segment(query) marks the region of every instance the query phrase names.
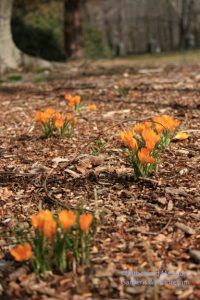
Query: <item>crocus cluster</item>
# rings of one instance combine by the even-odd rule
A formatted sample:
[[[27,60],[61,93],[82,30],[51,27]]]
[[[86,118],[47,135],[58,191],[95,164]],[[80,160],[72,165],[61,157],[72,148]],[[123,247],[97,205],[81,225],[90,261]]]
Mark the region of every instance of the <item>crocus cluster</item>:
[[[73,128],[77,123],[77,118],[72,117],[72,114],[69,113],[65,115],[65,114],[57,112],[57,111],[52,108],[48,108],[44,110],[46,111],[37,111],[35,114],[35,121],[41,124],[42,126],[45,137],[48,137],[53,134],[54,131],[58,131],[60,135],[71,134],[72,130],[73,132]]]
[[[120,133],[120,138],[123,143],[129,150],[130,158],[134,168],[135,174],[134,173],[135,179],[147,175],[152,171],[156,169],[158,163],[158,159],[161,153],[169,144],[173,138],[176,134],[180,123],[179,121],[170,116],[162,115],[164,116],[155,116],[152,120],[141,123],[136,124],[132,129],[128,129]]]
[[[34,270],[39,273],[49,270],[53,270],[55,269],[63,272],[70,268],[72,263],[81,264],[85,264],[88,262],[89,254],[89,243],[93,229],[91,225],[93,221],[93,215],[90,213],[75,213],[70,210],[61,210],[56,218],[48,209],[44,211],[40,211],[35,215],[31,216],[32,233],[31,238],[22,238],[26,240],[23,244],[19,244],[10,250],[10,254],[19,262],[25,261],[29,261]]]
[[[74,112],[78,112],[82,110],[84,110],[93,111],[97,109],[97,108],[96,104],[92,104],[94,103],[84,106],[85,105],[81,105],[83,101],[82,100],[80,96],[78,95],[72,96],[74,95],[68,94],[65,95],[65,100],[67,101],[68,105]]]
[[[72,108],[74,111],[78,111],[81,101],[81,97],[78,95],[72,96],[71,94],[67,94],[66,93],[65,98],[70,108]]]

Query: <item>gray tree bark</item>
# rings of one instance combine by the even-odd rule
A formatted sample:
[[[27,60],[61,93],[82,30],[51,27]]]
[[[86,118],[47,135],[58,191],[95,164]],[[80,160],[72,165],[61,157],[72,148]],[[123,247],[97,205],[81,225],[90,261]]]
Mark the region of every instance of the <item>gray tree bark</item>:
[[[11,20],[12,10],[13,0],[0,0],[0,71],[1,73],[8,69],[16,69],[20,64],[21,60],[21,56],[20,52],[15,45],[12,38],[11,29]]]
[[[0,74],[8,70],[17,69],[20,67],[24,67],[31,68],[35,67],[50,68],[52,67],[51,63],[42,59],[32,57],[21,52],[15,45],[13,41],[11,29],[11,20],[12,14],[13,0],[0,0]]]

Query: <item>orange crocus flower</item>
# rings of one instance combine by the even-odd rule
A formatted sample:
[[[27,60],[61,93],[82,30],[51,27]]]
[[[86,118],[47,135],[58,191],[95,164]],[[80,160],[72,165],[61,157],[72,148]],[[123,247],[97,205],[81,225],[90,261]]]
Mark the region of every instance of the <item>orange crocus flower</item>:
[[[133,139],[129,140],[129,144],[130,148],[134,151],[137,151],[138,148],[136,139],[135,138],[131,138]]]
[[[75,106],[75,104],[73,100],[72,101],[68,101],[69,108],[70,106],[71,108]]]
[[[129,128],[128,130],[120,132],[120,137],[122,141],[124,144],[125,145],[129,147],[134,151],[137,151],[138,146],[137,143],[136,139],[133,137],[133,133]]]
[[[74,118],[72,122],[74,126],[76,126],[78,122],[78,119],[76,118]]]
[[[67,94],[65,96],[66,101],[67,101],[69,106],[72,107],[74,106],[74,100],[72,96],[73,95]]]
[[[56,223],[53,218],[52,213],[48,210],[44,210],[46,211],[38,211],[40,212],[36,215],[33,215],[31,218],[31,222],[33,227],[43,232],[46,237],[51,238],[52,238],[55,233],[57,229]]]
[[[133,129],[134,129],[134,130],[136,133],[141,135],[144,129],[144,127],[143,123],[138,123],[140,124],[136,124]]]
[[[165,126],[165,122],[164,118],[161,117],[163,116],[155,116],[153,119],[153,120],[155,123],[155,128],[158,134],[162,132],[168,128]]]
[[[85,232],[87,231],[91,224],[93,219],[93,215],[90,213],[86,214],[84,214],[80,215],[80,219],[79,221],[81,230]]]
[[[68,102],[71,101],[72,101],[73,97],[71,96],[73,95],[67,94],[66,93],[65,98]]]
[[[147,129],[151,129],[152,122],[148,121],[147,121],[143,123],[136,124],[133,129],[136,133],[142,135],[142,132]]]
[[[46,216],[45,221],[43,227],[43,231],[44,235],[50,239],[52,239],[57,229],[56,223],[53,218],[52,216]]]
[[[66,121],[69,122],[72,120],[72,115],[70,113],[66,115]]]
[[[171,117],[168,118],[168,122],[167,126],[170,131],[174,131],[180,124],[180,121],[176,120]]]
[[[97,108],[96,104],[91,104],[85,107],[88,108],[86,109],[93,111],[91,110],[96,110]]]
[[[80,104],[81,98],[81,97],[77,95],[75,96],[74,96],[73,100],[74,98],[74,103],[78,105]]]
[[[48,113],[42,112],[41,117],[41,122],[45,124],[46,123],[49,121],[50,117]]]
[[[143,166],[143,164],[153,163],[155,159],[154,158],[150,156],[150,150],[146,148],[141,148],[141,149],[138,153],[138,157],[140,161],[140,162]]]
[[[173,131],[180,125],[180,121],[174,119],[173,117],[165,115],[161,115],[163,116],[155,116],[153,119],[154,122],[158,122],[157,123],[157,124],[155,123],[155,127],[158,133],[162,132],[163,131],[169,129],[167,130]],[[158,124],[159,123],[161,124]]]
[[[151,151],[152,151],[157,142],[160,140],[160,135],[156,133],[153,129],[150,128],[148,129],[143,130],[142,135],[143,138],[145,142],[147,148]]]
[[[54,118],[54,120],[59,120],[64,118],[64,115],[58,112],[55,112],[53,116]]]
[[[37,122],[41,122],[42,120],[42,112],[40,111],[36,111],[35,116],[35,121]]]
[[[58,215],[58,217],[60,224],[64,231],[66,231],[73,226],[76,222],[76,216],[73,212],[73,211],[62,210]]]
[[[55,122],[55,127],[58,129],[62,128],[64,123],[62,119],[57,119]]]
[[[77,95],[73,97],[72,95],[68,94],[64,96],[66,97],[65,98],[67,101],[69,106],[72,107],[76,105],[79,105],[81,100],[81,97]]]
[[[32,215],[31,218],[31,222],[32,226],[36,229],[40,229],[41,230],[43,226],[44,222],[44,213],[43,211],[39,211],[37,215]]]
[[[52,117],[52,116],[55,112],[56,111],[52,108],[48,108],[46,109],[45,109],[44,113],[50,117]]]
[[[53,115],[55,111],[55,110],[51,108],[47,108],[44,112],[37,111],[35,114],[35,118],[36,122],[39,122],[44,124],[48,122],[49,120]]]
[[[15,258],[16,261],[21,261],[19,262],[29,260],[32,255],[32,249],[29,243],[25,243],[24,245],[20,244],[16,247],[13,248],[9,250],[11,255]]]

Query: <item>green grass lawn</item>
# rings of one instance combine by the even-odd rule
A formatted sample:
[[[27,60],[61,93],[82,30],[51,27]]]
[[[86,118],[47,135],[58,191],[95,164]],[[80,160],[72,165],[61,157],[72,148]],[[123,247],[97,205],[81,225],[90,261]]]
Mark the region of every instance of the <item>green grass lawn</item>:
[[[131,67],[159,67],[160,65],[167,64],[188,64],[199,63],[200,61],[200,49],[196,50],[182,51],[166,52],[165,52],[157,54],[145,54],[133,55],[128,57],[120,58],[116,58],[112,60],[101,60],[95,63],[96,64],[104,67],[108,67],[109,69],[109,66],[116,67],[124,66]]]
[[[196,50],[180,51],[169,52],[165,52],[156,54],[148,54],[131,56],[131,59],[140,63],[140,62],[148,64],[155,63],[157,62],[155,61],[166,63],[187,63],[196,62],[200,60],[200,49]]]

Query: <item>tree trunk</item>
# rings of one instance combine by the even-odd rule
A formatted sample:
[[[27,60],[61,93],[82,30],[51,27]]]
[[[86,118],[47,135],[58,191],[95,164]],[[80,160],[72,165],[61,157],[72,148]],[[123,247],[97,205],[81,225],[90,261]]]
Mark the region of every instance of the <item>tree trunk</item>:
[[[81,0],[65,0],[64,3],[64,31],[65,47],[65,51],[67,58],[79,58],[83,56],[83,43],[81,17],[81,12],[83,1]]]
[[[194,0],[182,0],[182,12],[180,20],[180,48],[184,49],[187,48],[187,43],[188,35],[190,32],[191,27],[193,20],[194,22],[195,13],[194,4],[195,6]]]
[[[52,69],[52,64],[49,62],[39,58],[32,57],[21,52],[15,45],[13,41],[11,29],[11,20],[12,14],[13,0],[0,0],[0,74],[8,70],[17,69],[20,67],[33,68],[37,68],[39,67]]]
[[[13,0],[0,0],[0,72],[4,72],[7,69],[15,69],[19,66],[21,59],[20,51],[18,50],[13,41],[11,31],[11,22],[12,8]]]

